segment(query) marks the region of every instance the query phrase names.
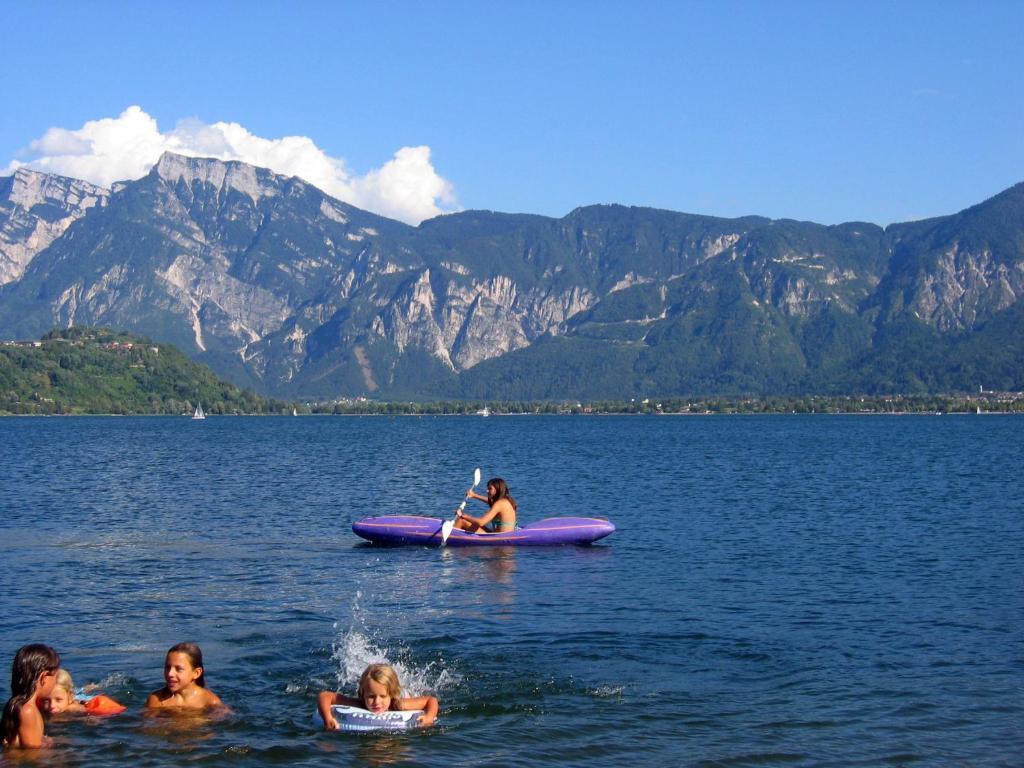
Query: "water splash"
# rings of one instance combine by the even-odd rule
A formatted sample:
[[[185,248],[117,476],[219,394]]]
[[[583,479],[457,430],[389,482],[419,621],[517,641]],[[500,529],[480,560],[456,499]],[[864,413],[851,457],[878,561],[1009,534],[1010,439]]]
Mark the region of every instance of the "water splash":
[[[401,682],[404,695],[418,696],[454,688],[461,680],[461,676],[443,666],[441,661],[418,664],[411,659],[411,651],[404,646],[389,647],[356,628],[350,628],[340,632],[332,644],[332,660],[337,663],[336,679],[341,690],[354,690],[357,686],[360,677],[368,665],[379,663],[393,667]]]
[[[94,685],[100,690],[130,690],[133,684],[137,685],[139,682],[130,676],[120,672],[112,672]]]
[[[622,702],[625,686],[621,685],[602,685],[586,691],[592,697],[598,699],[610,699]]]
[[[422,663],[413,660],[412,649],[388,640],[366,626],[366,616],[361,607],[362,591],[358,590],[353,594],[350,625],[343,628],[338,622],[333,626],[338,633],[333,640],[331,658],[337,665],[335,675],[339,690],[355,692],[359,679],[368,665],[380,663],[390,665],[398,675],[405,696],[418,696],[435,693],[456,687],[461,681],[461,675],[447,668],[443,660]]]

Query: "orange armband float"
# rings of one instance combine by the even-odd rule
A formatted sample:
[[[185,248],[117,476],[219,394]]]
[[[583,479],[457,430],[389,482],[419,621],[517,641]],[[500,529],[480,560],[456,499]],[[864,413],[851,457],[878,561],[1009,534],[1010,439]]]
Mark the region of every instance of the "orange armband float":
[[[114,715],[125,711],[127,707],[119,703],[107,696],[101,694],[94,697],[84,703],[85,709],[88,714],[99,716]]]

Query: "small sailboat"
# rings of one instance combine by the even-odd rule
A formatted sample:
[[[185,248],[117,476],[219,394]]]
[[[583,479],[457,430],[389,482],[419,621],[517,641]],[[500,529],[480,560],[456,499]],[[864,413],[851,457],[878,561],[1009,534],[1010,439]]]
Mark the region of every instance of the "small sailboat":
[[[297,416],[297,411],[295,407],[293,407],[292,412],[292,416]]]
[[[483,417],[487,417],[491,415],[490,409],[486,406],[482,409],[477,411],[475,414]]]
[[[202,420],[206,418],[205,413],[202,408],[201,403],[198,403],[194,413],[192,417],[193,420]]]

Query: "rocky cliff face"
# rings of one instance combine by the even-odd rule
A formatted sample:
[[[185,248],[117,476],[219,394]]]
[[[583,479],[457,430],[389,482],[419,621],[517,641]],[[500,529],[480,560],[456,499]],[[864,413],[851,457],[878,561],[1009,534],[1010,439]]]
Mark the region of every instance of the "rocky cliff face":
[[[20,168],[12,176],[0,179],[0,285],[18,280],[31,260],[65,232],[72,223],[82,217],[91,208],[105,205],[109,195],[109,191],[86,182]]]
[[[918,275],[907,307],[910,312],[944,332],[967,330],[1014,304],[1024,292],[1024,267],[1021,263],[1003,264],[996,262],[990,250],[977,252],[965,251],[957,244],[953,244],[949,249],[936,257],[933,270]]]
[[[328,324],[340,331],[333,346],[383,345],[389,351],[380,360],[355,362],[363,382],[391,382],[394,363],[408,351],[424,351],[454,373],[526,345],[543,333],[560,331],[568,318],[594,301],[593,293],[580,287],[521,286],[505,274],[475,274],[457,262],[434,263],[418,251],[415,230],[335,201],[299,179],[281,177],[251,166],[165,154],[146,178],[118,186],[109,204],[39,259],[4,301],[8,308],[34,292],[26,314],[6,314],[5,325],[24,335],[54,325],[100,324],[131,328],[173,340],[200,357],[208,353],[214,362],[232,358],[268,391],[277,391],[299,380],[310,359],[306,339]],[[49,177],[18,172],[13,199],[26,207],[25,178],[41,190]],[[93,205],[105,205],[108,195],[85,199],[79,191],[78,219]],[[29,239],[12,237],[26,254]],[[21,272],[30,258],[21,257]]]
[[[440,217],[414,228],[345,205],[304,182],[250,166],[166,154],[145,178],[105,191],[79,182],[22,171],[0,182],[0,239],[8,283],[0,292],[0,335],[35,336],[56,325],[106,324],[174,342],[233,380],[276,395],[324,397],[368,393],[381,395],[521,397],[536,382],[542,396],[631,396],[633,392],[792,391],[844,380],[868,387],[879,336],[892,324],[918,323],[935,338],[978,331],[1017,305],[1024,285],[1024,185],[955,216],[889,228],[855,222],[833,227],[752,217],[733,220],[619,206],[581,207],[562,219],[474,211]],[[859,378],[843,379],[843,371],[855,369]]]
[[[890,278],[878,301],[891,313],[907,313],[944,333],[969,331],[990,320],[1016,303],[1024,294],[1024,184],[1019,184],[984,202],[953,216],[892,227],[893,260]]]

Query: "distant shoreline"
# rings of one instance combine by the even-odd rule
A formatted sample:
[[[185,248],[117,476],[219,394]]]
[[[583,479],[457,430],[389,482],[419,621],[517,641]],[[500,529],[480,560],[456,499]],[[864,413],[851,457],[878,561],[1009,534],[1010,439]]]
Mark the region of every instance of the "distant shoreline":
[[[573,416],[593,418],[630,416],[637,417],[666,417],[781,416],[860,416],[864,417],[897,416],[927,417],[934,416],[1015,416],[1024,415],[1023,410],[990,410],[979,413],[967,410],[933,411],[773,411],[734,410],[730,411],[684,412],[596,412],[588,413],[566,412],[492,412],[491,416],[502,417],[542,417]],[[448,418],[485,418],[473,413],[424,412],[337,412],[310,412],[297,414],[294,418],[303,417],[329,418],[334,417],[359,418],[420,418],[426,416]],[[55,418],[62,419],[87,418],[149,418],[167,420],[191,420],[191,416],[163,414],[78,413],[68,414],[36,413],[0,413],[0,418]],[[232,414],[209,414],[206,419],[235,418],[293,418],[291,414],[277,413],[236,413]]]
[[[930,393],[756,394],[636,394],[624,397],[539,399],[445,398],[406,400],[391,392],[392,400],[374,399],[361,395],[267,397],[218,379],[209,368],[193,361],[172,345],[156,344],[147,338],[107,328],[75,327],[50,331],[38,341],[0,344],[0,415],[124,415],[190,417],[202,408],[210,418],[225,415],[309,415],[398,416],[449,415],[486,417],[492,415],[672,415],[779,414],[880,414],[1024,413],[1024,391],[984,389],[939,391]]]

